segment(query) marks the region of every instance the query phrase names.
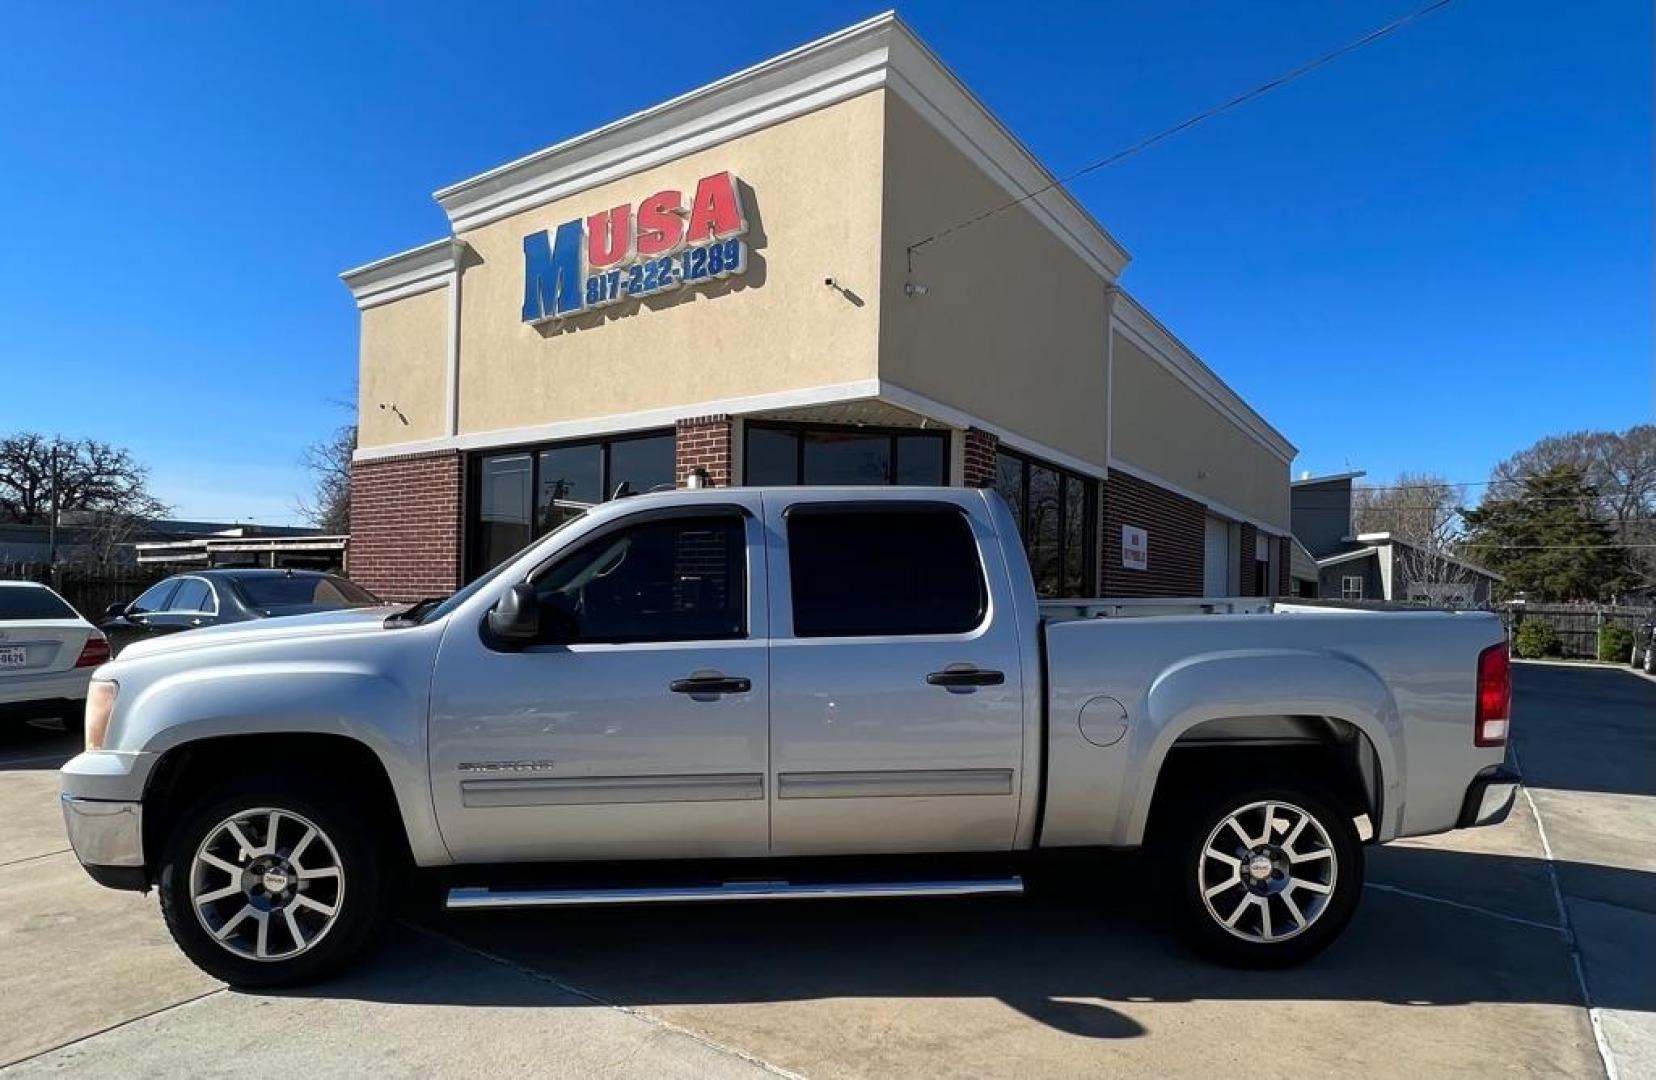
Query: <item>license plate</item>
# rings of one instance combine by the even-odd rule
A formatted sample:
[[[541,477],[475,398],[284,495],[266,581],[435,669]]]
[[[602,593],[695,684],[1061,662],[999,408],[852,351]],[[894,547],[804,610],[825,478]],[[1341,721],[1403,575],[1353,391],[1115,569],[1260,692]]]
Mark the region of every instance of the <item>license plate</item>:
[[[25,666],[27,661],[27,650],[19,645],[9,647],[0,647],[0,669],[9,668],[17,668]]]

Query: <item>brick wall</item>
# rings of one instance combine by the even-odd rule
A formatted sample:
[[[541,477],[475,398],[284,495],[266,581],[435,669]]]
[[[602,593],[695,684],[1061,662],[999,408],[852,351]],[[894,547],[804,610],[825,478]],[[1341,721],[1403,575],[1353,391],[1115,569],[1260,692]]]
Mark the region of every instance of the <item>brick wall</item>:
[[[1197,596],[1203,593],[1204,529],[1205,507],[1200,503],[1119,471],[1113,471],[1103,490],[1103,534],[1100,542],[1102,595],[1114,597]],[[1147,570],[1130,570],[1121,566],[1121,532],[1124,524],[1147,530]]]
[[[386,600],[407,601],[450,593],[459,587],[463,498],[461,458],[457,451],[353,462],[351,493],[351,532],[347,567],[350,578]]]
[[[731,469],[733,424],[729,415],[722,414],[681,419],[676,424],[675,484],[680,487],[686,486],[691,469],[700,468],[707,472],[709,486],[730,486],[732,482]]]
[[[1278,539],[1278,555],[1277,596],[1289,596],[1293,594],[1293,586],[1291,572],[1291,559],[1292,555],[1291,542],[1289,538],[1283,537]]]
[[[1240,584],[1237,595],[1246,596],[1255,596],[1259,594],[1255,564],[1258,530],[1253,524],[1243,523],[1240,527],[1240,562],[1238,580]]]
[[[996,473],[996,457],[998,450],[998,436],[972,427],[963,433],[964,486],[976,488],[990,488],[995,485]]]

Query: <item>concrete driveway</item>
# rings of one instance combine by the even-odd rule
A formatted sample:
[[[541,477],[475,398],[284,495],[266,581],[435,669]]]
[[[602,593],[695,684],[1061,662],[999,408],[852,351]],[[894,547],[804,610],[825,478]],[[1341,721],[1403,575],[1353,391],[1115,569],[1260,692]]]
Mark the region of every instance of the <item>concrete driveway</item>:
[[[1110,859],[1085,890],[1018,900],[849,902],[441,916],[397,926],[385,950],[361,973],[302,993],[257,996],[228,991],[195,972],[170,945],[151,899],[97,889],[76,867],[57,820],[54,766],[70,752],[63,738],[43,727],[0,731],[0,1055],[15,1074],[238,1075],[267,1066],[314,1074],[542,1074],[579,1076],[872,1075],[1261,1075],[1523,1073],[1604,1075],[1609,1057],[1624,1077],[1656,1074],[1656,848],[1656,683],[1619,670],[1519,666],[1515,750],[1531,786],[1504,826],[1371,849],[1370,888],[1346,937],[1300,971],[1247,974],[1195,962],[1156,918],[1136,859]]]

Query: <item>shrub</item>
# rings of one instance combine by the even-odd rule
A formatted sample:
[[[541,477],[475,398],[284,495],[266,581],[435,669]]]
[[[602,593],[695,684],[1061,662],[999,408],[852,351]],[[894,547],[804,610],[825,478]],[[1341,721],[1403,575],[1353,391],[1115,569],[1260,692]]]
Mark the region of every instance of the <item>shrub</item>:
[[[1523,622],[1519,627],[1514,642],[1514,652],[1517,657],[1527,659],[1538,659],[1562,655],[1562,645],[1554,629],[1549,623],[1537,620]]]
[[[1598,639],[1598,657],[1602,662],[1627,663],[1631,655],[1633,644],[1633,633],[1625,627],[1606,623],[1599,628]]]

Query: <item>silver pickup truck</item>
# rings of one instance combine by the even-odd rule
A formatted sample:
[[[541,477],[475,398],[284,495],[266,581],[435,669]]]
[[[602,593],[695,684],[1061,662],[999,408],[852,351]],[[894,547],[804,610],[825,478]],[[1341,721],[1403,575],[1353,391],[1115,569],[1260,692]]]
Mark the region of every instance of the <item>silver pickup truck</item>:
[[[198,631],[135,645],[96,672],[86,710],[86,750],[62,768],[62,807],[78,859],[105,886],[158,892],[175,941],[204,970],[233,984],[264,986],[317,979],[363,953],[410,882],[435,877],[450,908],[1012,892],[1044,857],[1147,846],[1159,857],[1177,914],[1199,945],[1226,962],[1272,966],[1301,961],[1332,941],[1353,914],[1363,885],[1363,843],[1497,822],[1509,811],[1518,777],[1504,766],[1510,693],[1504,632],[1490,614],[1284,609],[1123,619],[1130,605],[1039,602],[1015,524],[998,496],[969,489],[732,489],[670,492],[620,499],[589,510],[449,598],[399,610],[346,611]]]

